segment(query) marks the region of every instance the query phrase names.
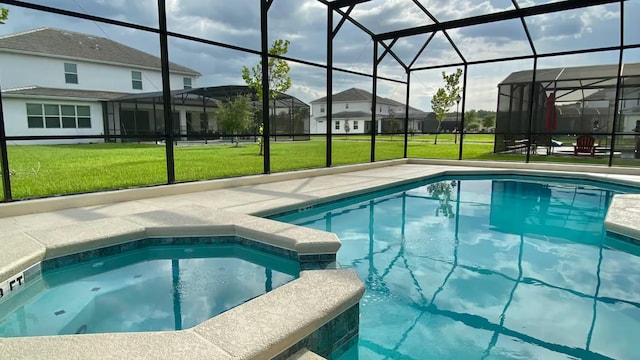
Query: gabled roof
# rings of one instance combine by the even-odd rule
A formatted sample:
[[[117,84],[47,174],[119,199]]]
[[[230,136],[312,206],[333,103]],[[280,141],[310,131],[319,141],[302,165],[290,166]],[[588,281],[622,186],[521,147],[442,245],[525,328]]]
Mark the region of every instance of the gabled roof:
[[[536,74],[536,82],[563,81],[608,78],[616,78],[618,71],[618,64],[606,64],[604,65],[597,65],[583,66],[537,69]],[[530,83],[533,78],[533,70],[526,70],[514,72],[507,76],[499,85],[523,83]],[[627,63],[622,66],[622,76],[640,76],[640,63]],[[615,81],[612,81],[608,86],[615,86]],[[598,82],[597,85],[605,85],[601,82]],[[581,87],[581,84],[577,84],[576,88]]]
[[[333,95],[332,99],[334,102],[339,101],[371,101],[372,97],[372,94],[364,90],[356,88],[350,88],[350,89],[334,94]],[[318,103],[322,102],[327,103],[327,96],[311,101],[311,103]]]
[[[333,93],[332,100],[334,102],[357,102],[361,101],[370,102],[373,98],[373,94],[365,90],[357,88],[351,88],[344,91],[334,94]],[[393,99],[376,96],[376,105],[385,105],[400,106],[404,107],[404,104]],[[311,101],[311,103],[327,103],[327,96]],[[420,113],[427,114],[421,110],[411,107],[410,108],[409,114]]]
[[[92,61],[114,63],[136,67],[152,68],[160,70],[161,66],[161,58],[103,37],[64,30],[48,28],[40,28],[24,32],[0,36],[0,50],[7,49],[15,51],[81,59]],[[198,71],[171,62],[169,66],[170,71],[195,76],[202,76]]]
[[[338,93],[332,95],[332,102],[349,102],[368,101],[372,101],[373,97],[373,94],[365,90],[357,88],[351,88]],[[377,104],[394,105],[399,106],[403,104],[391,99],[381,97],[377,95],[376,100]],[[327,102],[327,96],[311,101],[311,103],[316,103]]]

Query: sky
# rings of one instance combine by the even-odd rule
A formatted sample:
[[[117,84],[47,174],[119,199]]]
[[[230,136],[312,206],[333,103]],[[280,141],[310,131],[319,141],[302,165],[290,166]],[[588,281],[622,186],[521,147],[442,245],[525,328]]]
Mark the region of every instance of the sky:
[[[168,30],[253,50],[260,50],[260,0],[209,1],[187,0],[166,0]],[[610,4],[572,11],[530,17],[525,20],[538,54],[618,45],[620,41],[620,4]],[[327,10],[325,5],[316,0],[273,0],[268,19],[269,43],[278,38],[291,40],[288,57],[326,65]],[[169,42],[170,61],[189,67],[203,74],[195,86],[242,85],[241,66],[254,66],[259,60],[258,55],[170,37]],[[10,11],[9,21],[0,27],[0,35],[46,26],[101,36],[155,55],[159,55],[159,39],[152,33],[5,5]],[[448,34],[468,62],[533,54],[520,19],[449,30]],[[350,16],[375,33],[379,33],[432,24],[432,20],[411,0],[373,0],[356,6]],[[158,18],[155,0],[34,0],[35,3],[157,28]],[[496,110],[497,84],[513,72],[532,68],[532,59],[469,66],[467,77],[466,109]],[[373,67],[373,42],[370,36],[347,21],[336,34],[333,42],[334,66],[371,74]],[[514,9],[512,0],[418,0],[439,22]],[[290,62],[292,85],[288,93],[308,103],[326,95],[326,72],[324,68]],[[443,83],[441,71],[454,72],[455,66],[442,69],[411,72],[410,105],[426,111],[430,111],[430,98]],[[438,32],[416,61],[414,66],[443,65],[462,62],[443,32]],[[619,53],[609,52],[538,59],[538,68],[617,63]],[[632,14],[640,13],[640,0],[630,0],[625,3],[624,44],[640,44],[640,23],[631,20]],[[391,48],[404,63],[410,63],[430,34],[423,34],[401,39]],[[372,91],[372,78],[337,72],[333,72],[334,93],[354,87]],[[378,75],[405,81],[406,73],[393,57],[388,55],[379,62]],[[378,95],[404,102],[407,90],[404,84],[381,80],[378,84]],[[640,49],[625,50],[624,62],[640,62]],[[538,5],[559,0],[516,0],[520,7]],[[341,17],[335,14],[334,25]]]

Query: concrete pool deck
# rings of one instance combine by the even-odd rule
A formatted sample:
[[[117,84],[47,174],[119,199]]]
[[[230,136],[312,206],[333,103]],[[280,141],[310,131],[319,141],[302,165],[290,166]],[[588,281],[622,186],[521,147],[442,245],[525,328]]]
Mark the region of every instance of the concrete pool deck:
[[[338,249],[339,242],[335,235],[257,217],[308,206],[338,198],[439,175],[484,174],[535,175],[576,178],[640,186],[640,177],[636,169],[556,164],[484,163],[450,161],[427,161],[402,159],[369,164],[218,180],[42,199],[0,204],[0,283],[43,260],[151,236],[235,234],[306,254],[329,253]],[[143,354],[149,358],[195,359],[200,358],[272,358],[338,314],[358,302],[365,288],[352,271],[340,270],[303,271],[301,278],[187,330],[167,332],[79,335],[20,338],[0,338],[3,355],[13,359],[26,358],[125,358]],[[640,239],[640,195],[616,195],[605,221],[608,230],[633,239]],[[264,322],[255,320],[263,313],[268,315]],[[280,312],[264,312],[265,308],[279,308]]]

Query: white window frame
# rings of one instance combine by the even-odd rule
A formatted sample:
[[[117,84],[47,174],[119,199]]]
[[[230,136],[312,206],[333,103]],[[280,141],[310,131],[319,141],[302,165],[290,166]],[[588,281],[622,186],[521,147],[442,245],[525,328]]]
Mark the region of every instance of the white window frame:
[[[335,121],[335,125],[334,129],[336,130],[340,130],[340,121],[338,120]]]
[[[79,80],[77,68],[77,64],[73,63],[64,63],[64,67],[65,83],[68,84],[78,84]]]
[[[183,88],[186,89],[192,89],[192,79],[189,77],[183,77]]]
[[[91,110],[89,105],[52,104],[46,104],[26,103],[27,123],[27,128],[41,129],[45,128],[50,129],[91,129]],[[69,125],[72,118],[74,126],[64,126],[65,120]],[[63,108],[70,110],[69,108],[73,108],[73,115],[67,111],[63,111]],[[32,126],[31,122],[38,121],[37,126]],[[39,107],[39,111],[33,112],[29,110],[34,110]],[[55,122],[55,126],[51,126]],[[65,114],[62,112],[68,112]]]
[[[143,90],[142,73],[141,71],[131,71],[131,73],[132,89],[137,90]],[[138,75],[140,76],[135,76]]]

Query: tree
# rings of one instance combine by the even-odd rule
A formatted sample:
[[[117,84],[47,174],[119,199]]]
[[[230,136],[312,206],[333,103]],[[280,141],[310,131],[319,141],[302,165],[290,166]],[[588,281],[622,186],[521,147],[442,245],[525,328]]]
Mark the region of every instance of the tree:
[[[436,115],[438,125],[434,143],[437,144],[438,133],[440,132],[441,124],[450,108],[456,103],[456,98],[459,94],[460,90],[459,85],[460,76],[462,75],[462,69],[458,68],[456,72],[448,75],[443,71],[442,76],[445,83],[445,88],[439,88],[431,100],[431,105],[432,109]]]
[[[464,117],[465,121],[464,130],[467,131],[471,131],[471,132],[479,130],[480,126],[480,120],[478,116],[478,114],[476,110],[470,110],[466,112],[465,111]]]
[[[0,8],[0,24],[4,24],[7,19],[8,21],[8,18],[9,10],[5,8]]]
[[[349,124],[349,120],[346,120],[344,126],[344,130],[346,135],[348,135],[348,133],[349,133],[351,129]]]
[[[495,116],[493,115],[486,115],[482,120],[482,126],[486,128],[489,128],[494,126],[495,124]]]
[[[452,191],[456,185],[455,181],[448,182],[444,181],[434,183],[427,186],[427,190],[430,194],[434,198],[438,199],[439,205],[435,213],[436,216],[442,215],[448,218],[454,218],[455,216],[451,203]]]
[[[469,125],[480,121],[479,120],[478,115],[476,110],[470,110],[464,113],[465,120],[465,123]]]
[[[251,126],[253,113],[249,96],[245,95],[238,95],[232,100],[225,102],[218,100],[215,101],[218,108],[216,112],[219,127],[222,129],[225,134],[235,135],[236,147],[240,146],[239,145],[238,135],[242,132],[247,130]]]
[[[258,130],[260,137],[258,138],[259,150],[259,155],[262,156],[263,154],[263,136],[262,138],[264,128],[262,123],[261,123]]]
[[[401,130],[401,127],[400,120],[396,118],[395,113],[396,112],[390,109],[389,114],[387,120],[388,127],[388,131],[392,134],[390,134],[391,139],[393,139],[393,135]]]
[[[288,74],[290,67],[286,61],[276,57],[269,57],[268,64],[268,77],[269,99],[274,101],[274,105],[272,110],[275,115],[275,100],[278,92],[285,92],[291,87],[291,80]],[[250,89],[254,90],[257,94],[259,101],[264,105],[262,89],[262,62],[259,63],[250,69],[244,65],[242,68],[242,77]],[[280,56],[284,55],[288,52],[289,40],[276,39],[267,54],[271,55]],[[263,143],[264,142],[260,141],[260,155],[262,155]]]
[[[478,123],[475,122],[467,125],[465,125],[465,130],[469,132],[474,132],[478,131],[480,126]]]

